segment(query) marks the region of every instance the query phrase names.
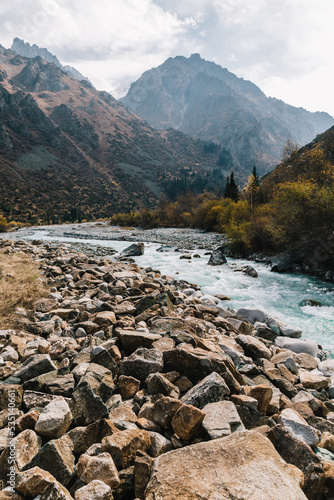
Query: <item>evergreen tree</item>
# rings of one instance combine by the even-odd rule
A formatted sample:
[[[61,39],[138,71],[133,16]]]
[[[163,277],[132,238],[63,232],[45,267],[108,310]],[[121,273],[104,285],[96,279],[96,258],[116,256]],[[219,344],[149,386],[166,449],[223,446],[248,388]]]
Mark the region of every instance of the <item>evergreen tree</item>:
[[[226,182],[224,193],[224,198],[229,198],[235,201],[237,201],[239,197],[239,189],[235,181],[234,177],[234,173],[232,170],[231,175],[227,177]]]

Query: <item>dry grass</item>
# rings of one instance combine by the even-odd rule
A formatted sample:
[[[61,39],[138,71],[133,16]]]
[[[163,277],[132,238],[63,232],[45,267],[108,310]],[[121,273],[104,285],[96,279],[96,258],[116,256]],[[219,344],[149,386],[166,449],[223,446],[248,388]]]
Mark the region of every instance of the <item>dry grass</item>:
[[[38,265],[31,256],[22,253],[14,254],[6,254],[0,250],[0,328],[15,328],[17,324],[17,316],[14,312],[18,306],[29,310],[36,300],[47,295],[47,290],[42,280],[42,276]]]

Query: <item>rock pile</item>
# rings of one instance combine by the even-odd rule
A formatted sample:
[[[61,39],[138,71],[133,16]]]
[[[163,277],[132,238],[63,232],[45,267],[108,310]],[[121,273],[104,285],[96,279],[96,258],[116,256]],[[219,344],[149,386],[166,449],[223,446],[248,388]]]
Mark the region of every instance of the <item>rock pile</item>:
[[[331,360],[319,361],[316,351],[309,352],[309,342],[280,336],[265,323],[258,329],[255,323],[267,319],[248,311],[238,315],[202,297],[197,287],[125,261],[112,262],[104,257],[96,259],[60,246],[4,241],[2,245],[8,253],[20,251],[34,254],[50,285],[49,297],[36,302],[33,310],[18,314],[20,329],[0,331],[0,469],[5,488],[0,494],[0,499],[125,500],[208,499],[304,499],[317,500],[333,498],[334,470],[334,417],[333,384],[334,364]]]

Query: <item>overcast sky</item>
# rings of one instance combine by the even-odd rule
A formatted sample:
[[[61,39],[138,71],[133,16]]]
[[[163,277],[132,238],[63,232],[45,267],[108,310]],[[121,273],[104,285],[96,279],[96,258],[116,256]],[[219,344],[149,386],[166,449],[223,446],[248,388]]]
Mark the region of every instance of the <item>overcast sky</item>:
[[[312,111],[322,110],[334,114],[333,84],[334,76],[334,65],[332,60],[334,52],[334,0],[9,0],[0,0],[0,10],[1,44],[9,48],[15,36],[49,49],[65,64],[71,64],[89,78],[99,90],[109,90],[120,96],[127,85],[136,79],[146,70],[159,65],[166,59],[178,55],[188,56],[196,52],[208,60],[212,60],[236,74],[257,84],[267,95],[279,98],[290,104],[303,107]]]

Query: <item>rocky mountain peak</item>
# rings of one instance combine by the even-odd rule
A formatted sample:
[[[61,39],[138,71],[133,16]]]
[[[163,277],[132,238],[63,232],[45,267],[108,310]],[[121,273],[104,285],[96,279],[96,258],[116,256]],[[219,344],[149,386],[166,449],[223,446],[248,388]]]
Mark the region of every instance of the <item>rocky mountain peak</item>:
[[[24,57],[31,58],[40,57],[46,61],[54,64],[61,69],[70,76],[75,79],[81,81],[83,80],[89,83],[93,87],[90,81],[85,77],[77,70],[73,67],[68,65],[64,66],[61,64],[57,57],[50,52],[45,48],[41,48],[35,44],[31,45],[27,42],[16,37],[13,41],[11,48],[11,50],[20,55]]]
[[[193,54],[188,58],[181,56],[167,59],[163,64],[144,73],[137,81],[132,84],[127,94],[121,101],[126,107],[144,119],[156,129],[163,130],[172,127],[195,138],[216,142],[231,153],[233,160],[233,169],[241,176],[247,176],[255,164],[262,175],[279,163],[284,145],[289,138],[301,146],[309,142],[318,134],[323,132],[334,124],[334,119],[326,113],[312,113],[300,108],[296,108],[276,99],[269,98],[253,83],[238,77],[225,68],[204,59],[198,54]]]

